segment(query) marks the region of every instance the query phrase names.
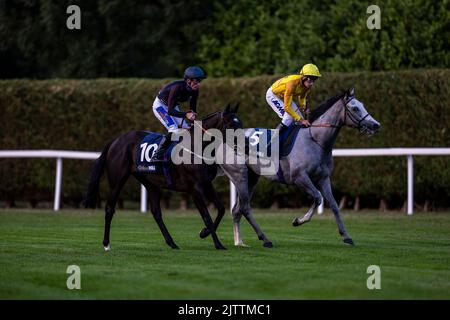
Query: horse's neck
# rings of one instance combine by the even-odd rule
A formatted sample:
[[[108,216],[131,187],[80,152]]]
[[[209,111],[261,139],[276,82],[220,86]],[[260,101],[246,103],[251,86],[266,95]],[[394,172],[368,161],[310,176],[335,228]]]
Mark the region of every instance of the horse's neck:
[[[325,125],[325,126],[321,127],[312,127],[310,132],[313,137],[320,145],[322,147],[327,150],[332,150],[335,143],[337,137],[339,133],[342,122],[341,117],[341,112],[343,108],[343,104],[342,100],[338,100],[334,105],[313,123],[315,125]],[[327,125],[331,125],[331,127],[326,127]]]
[[[195,144],[199,143],[201,141],[197,138],[196,140],[196,135],[200,135],[202,137],[201,142],[201,146],[202,151],[209,145],[212,143],[212,139],[205,139],[203,138],[204,136],[209,134],[206,130],[213,129],[219,129],[214,126],[218,125],[217,126],[219,125],[215,123],[213,124],[208,124],[208,127],[202,126],[204,127],[200,127],[192,126],[189,130],[189,132],[191,136],[191,147],[193,151],[194,149]]]

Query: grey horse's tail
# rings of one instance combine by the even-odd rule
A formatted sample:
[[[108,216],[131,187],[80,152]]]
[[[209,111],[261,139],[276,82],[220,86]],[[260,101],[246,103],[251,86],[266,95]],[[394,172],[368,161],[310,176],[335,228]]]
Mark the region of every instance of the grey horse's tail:
[[[103,174],[105,166],[107,154],[111,145],[115,141],[111,139],[111,141],[107,143],[103,149],[101,154],[99,158],[95,162],[91,174],[89,182],[85,199],[83,200],[83,204],[85,208],[95,208],[99,200],[99,192],[100,180]]]

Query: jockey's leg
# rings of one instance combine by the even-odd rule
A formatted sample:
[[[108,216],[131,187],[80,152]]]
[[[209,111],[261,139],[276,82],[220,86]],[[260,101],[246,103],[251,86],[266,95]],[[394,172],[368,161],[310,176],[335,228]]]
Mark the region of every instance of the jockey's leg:
[[[286,112],[284,112],[281,123],[283,125],[286,127],[288,127],[294,122],[294,118],[289,114]],[[301,114],[297,105],[293,102],[291,104],[291,108],[292,108],[294,112],[301,115]]]
[[[164,136],[159,145],[159,146],[152,156],[151,162],[156,162],[164,160],[164,154],[166,150],[171,143],[172,133],[179,131],[179,125],[177,119],[169,115],[167,110],[168,110],[167,106],[160,100],[156,97],[153,107],[153,111],[158,120],[162,123],[169,132],[168,134]]]
[[[163,125],[168,131],[173,131],[179,128],[178,127],[176,120],[168,114],[168,107],[158,98],[156,98],[153,104],[153,105],[152,109],[155,116]]]
[[[163,137],[157,149],[154,153],[152,157],[150,162],[153,162],[164,161],[164,154],[167,149],[171,143],[172,142],[171,137],[172,139],[172,132],[169,132],[167,135],[163,136]]]
[[[269,88],[266,93],[266,100],[269,105],[278,116],[280,118],[282,118],[285,112],[284,111],[284,102],[277,96],[273,93],[271,88]]]

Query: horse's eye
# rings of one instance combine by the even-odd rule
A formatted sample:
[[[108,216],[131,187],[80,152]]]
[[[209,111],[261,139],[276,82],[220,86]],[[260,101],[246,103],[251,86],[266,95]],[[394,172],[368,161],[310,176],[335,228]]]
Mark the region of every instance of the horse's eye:
[[[352,109],[353,112],[359,112],[359,108],[357,106],[353,106]]]

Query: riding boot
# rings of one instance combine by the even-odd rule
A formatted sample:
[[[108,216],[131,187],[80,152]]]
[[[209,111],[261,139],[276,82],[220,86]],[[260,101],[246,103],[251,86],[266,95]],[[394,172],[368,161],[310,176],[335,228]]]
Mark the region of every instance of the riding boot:
[[[167,148],[171,143],[171,140],[172,132],[169,132],[167,135],[163,136],[158,148],[153,155],[150,162],[159,162],[164,161],[164,154]]]
[[[279,130],[279,134],[281,137],[282,131],[283,131],[287,128],[289,127],[287,126],[282,123],[281,123],[274,129],[278,129]]]

